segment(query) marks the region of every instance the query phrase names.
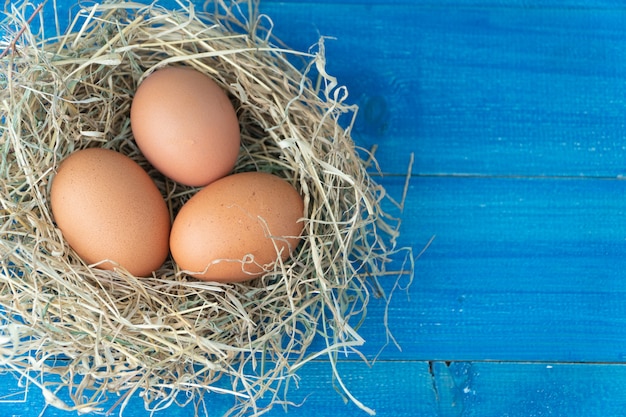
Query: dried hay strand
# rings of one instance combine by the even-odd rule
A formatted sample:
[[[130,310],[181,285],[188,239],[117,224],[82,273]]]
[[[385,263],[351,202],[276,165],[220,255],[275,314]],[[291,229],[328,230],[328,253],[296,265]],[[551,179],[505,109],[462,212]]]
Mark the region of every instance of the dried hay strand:
[[[344,395],[371,414],[344,386],[335,366],[338,352],[357,352],[363,341],[357,330],[365,315],[370,295],[379,289],[376,277],[393,274],[385,269],[396,250],[399,222],[384,212],[385,190],[372,179],[367,166],[377,167],[372,155],[365,162],[339,117],[354,117],[357,108],[346,103],[347,91],[326,71],[323,39],[309,52],[291,51],[272,38],[270,19],[259,14],[257,4],[248,1],[228,3],[216,0],[211,14],[181,3],[177,11],[132,2],[112,1],[83,8],[76,14],[68,30],[46,38],[43,18],[33,4],[9,5],[3,25],[6,35],[0,46],[5,52],[0,59],[0,363],[41,388],[48,405],[81,412],[106,412],[112,394],[121,395],[113,407],[123,410],[132,395],[141,395],[148,410],[164,409],[175,403],[194,403],[198,414],[214,394],[233,396],[231,415],[259,415],[286,400],[287,388],[301,366],[317,358],[326,358]],[[224,284],[198,281],[181,273],[170,259],[150,278],[136,278],[122,270],[104,271],[85,264],[64,241],[47,205],[50,185],[60,161],[76,150],[95,146],[113,149],[131,157],[149,172],[167,200],[172,216],[197,189],[181,186],[160,175],[147,163],[135,145],[129,125],[129,108],[135,89],[144,77],[161,66],[185,64],[210,75],[229,93],[241,121],[242,147],[235,171],[267,171],[289,180],[304,197],[306,214],[303,242],[290,259],[278,263],[262,277],[246,283]],[[324,342],[315,351],[310,348],[318,338]],[[32,30],[33,19],[40,25]]]

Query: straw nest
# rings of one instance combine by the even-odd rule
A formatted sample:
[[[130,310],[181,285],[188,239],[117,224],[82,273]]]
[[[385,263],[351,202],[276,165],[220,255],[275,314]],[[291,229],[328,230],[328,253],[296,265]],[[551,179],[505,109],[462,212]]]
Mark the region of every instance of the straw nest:
[[[357,109],[345,103],[348,92],[326,73],[322,39],[311,51],[297,52],[285,48],[271,36],[271,20],[258,14],[255,2],[222,3],[216,0],[209,11],[196,12],[192,6],[183,4],[175,11],[130,2],[114,1],[78,10],[67,32],[43,27],[45,20],[32,4],[10,5],[4,20],[0,77],[0,342],[0,362],[40,388],[49,405],[82,412],[103,411],[125,406],[132,395],[142,395],[147,409],[161,409],[175,403],[194,402],[198,411],[215,394],[228,394],[234,399],[230,414],[259,414],[286,400],[287,387],[301,365],[319,357],[327,358],[336,381],[350,399],[371,412],[346,390],[334,365],[338,351],[356,351],[363,342],[356,329],[364,317],[368,300],[395,249],[396,223],[380,208],[386,192],[367,174],[375,159],[359,151],[351,139],[349,125]],[[142,164],[159,186],[173,214],[196,190],[166,180],[148,165],[134,144],[129,123],[129,108],[136,87],[145,76],[163,65],[189,65],[212,76],[230,95],[240,118],[243,143],[235,171],[270,171],[290,181],[304,197],[306,214],[303,242],[292,257],[259,279],[237,284],[204,283],[182,274],[170,260],[150,278],[136,278],[123,271],[102,271],[85,264],[72,252],[56,227],[47,202],[52,178],[61,160],[78,149],[97,146],[118,150]],[[348,128],[342,128],[339,119],[348,120]]]

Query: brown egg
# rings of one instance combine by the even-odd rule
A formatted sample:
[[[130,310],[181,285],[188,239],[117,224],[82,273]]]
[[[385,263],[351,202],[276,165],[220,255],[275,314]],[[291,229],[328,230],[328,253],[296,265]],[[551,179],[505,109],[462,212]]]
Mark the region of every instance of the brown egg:
[[[137,144],[150,163],[166,176],[180,183],[192,186],[203,186],[230,173],[237,160],[240,144],[240,130],[237,115],[226,94],[215,81],[203,73],[187,67],[166,67],[151,74],[139,85],[131,106],[131,127]]]
[[[134,161],[118,152],[105,149],[95,148],[75,152],[62,161],[52,182],[50,201],[54,219],[65,240],[86,263],[93,264],[102,269],[113,269],[118,263],[135,276],[148,276],[163,264],[169,252],[170,217],[164,199],[149,175]]]
[[[262,275],[265,268],[270,268],[278,258],[278,251],[282,260],[286,260],[299,243],[303,227],[303,201],[296,189],[280,177],[266,173],[250,172],[230,175],[210,184],[196,194],[181,208],[174,221],[170,238],[170,250],[175,261],[181,269],[197,273],[192,275],[205,280],[228,282],[243,281]]]

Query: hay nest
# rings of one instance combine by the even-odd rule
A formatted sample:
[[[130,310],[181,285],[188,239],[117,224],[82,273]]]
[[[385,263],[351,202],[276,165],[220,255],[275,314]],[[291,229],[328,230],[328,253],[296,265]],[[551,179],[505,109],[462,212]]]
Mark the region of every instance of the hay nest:
[[[366,170],[376,162],[357,149],[339,118],[353,118],[356,108],[345,103],[347,92],[325,70],[323,39],[309,52],[291,51],[272,38],[270,20],[258,14],[255,2],[222,3],[216,0],[210,12],[183,5],[176,11],[129,2],[112,1],[79,10],[68,30],[49,35],[33,4],[10,5],[3,23],[5,34],[0,61],[0,331],[2,364],[41,388],[48,405],[81,412],[108,411],[109,393],[122,394],[112,407],[124,407],[134,393],[143,396],[147,409],[161,409],[180,401],[200,404],[214,393],[234,396],[231,414],[259,414],[284,400],[289,382],[300,366],[315,358],[326,357],[345,395],[370,412],[344,388],[334,365],[338,351],[356,351],[363,342],[356,329],[364,317],[369,298],[395,249],[397,223],[380,208],[387,195]],[[148,171],[164,195],[173,215],[196,190],[171,182],[149,166],[134,144],[129,123],[129,107],[138,82],[158,67],[177,64],[188,65],[212,76],[230,95],[241,120],[242,147],[235,171],[271,171],[295,185],[305,200],[306,219],[303,242],[292,257],[261,278],[238,284],[203,283],[180,272],[170,259],[150,278],[136,278],[124,272],[101,271],[83,263],[64,241],[47,206],[50,184],[60,161],[76,150],[95,146],[113,149],[130,156]]]

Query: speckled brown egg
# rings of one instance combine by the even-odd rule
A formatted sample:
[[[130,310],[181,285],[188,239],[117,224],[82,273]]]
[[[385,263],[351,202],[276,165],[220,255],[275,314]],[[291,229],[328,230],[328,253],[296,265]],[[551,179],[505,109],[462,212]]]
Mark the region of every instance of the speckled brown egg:
[[[131,105],[131,128],[137,144],[150,163],[166,176],[180,183],[192,186],[203,186],[230,173],[237,161],[240,145],[240,132],[239,123],[235,110],[226,93],[212,78],[194,69],[186,67],[166,67],[151,74],[139,85]]]
[[[56,223],[66,241],[85,262],[102,269],[113,269],[119,264],[134,276],[148,276],[162,265],[169,253],[170,216],[164,199],[150,176],[135,162],[128,157],[112,150],[94,148],[75,152],[62,161],[52,182],[50,200],[52,212]]]
[[[298,245],[303,228],[303,199],[294,187],[282,178],[268,173],[250,172],[229,175],[210,184],[198,192],[181,208],[173,223],[170,239],[170,250],[175,261],[181,269],[191,272],[193,276],[204,280],[228,282],[244,281],[260,276],[280,258],[285,261]]]

